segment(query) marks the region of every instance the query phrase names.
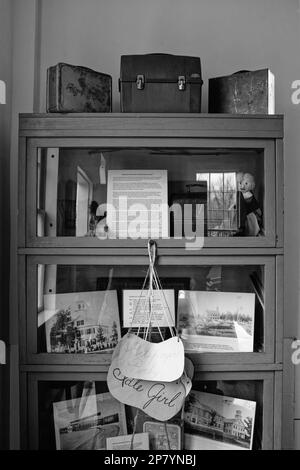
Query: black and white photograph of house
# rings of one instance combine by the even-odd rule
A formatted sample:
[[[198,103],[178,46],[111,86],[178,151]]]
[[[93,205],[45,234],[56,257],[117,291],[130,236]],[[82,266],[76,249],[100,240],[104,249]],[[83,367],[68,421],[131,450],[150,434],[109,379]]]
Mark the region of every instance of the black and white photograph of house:
[[[235,398],[195,391],[192,391],[185,403],[185,412],[184,417],[186,448],[193,450],[204,449],[209,450],[213,449],[218,450],[251,450],[252,444],[254,426],[256,403],[252,401],[243,400]]]
[[[44,295],[44,300],[45,310],[42,312],[45,320],[45,326],[47,349],[47,353],[69,353],[74,354],[87,353],[96,353],[108,351],[114,349],[120,338],[120,326],[118,304],[116,291],[100,291],[96,292],[88,292]]]

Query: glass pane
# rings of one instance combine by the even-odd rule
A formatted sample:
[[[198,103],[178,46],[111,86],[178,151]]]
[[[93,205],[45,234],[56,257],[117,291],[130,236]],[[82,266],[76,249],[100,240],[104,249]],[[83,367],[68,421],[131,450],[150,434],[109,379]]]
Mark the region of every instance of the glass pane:
[[[67,354],[101,354],[111,352],[130,326],[136,327],[147,327],[150,315],[148,304],[140,293],[149,267],[143,266],[58,265],[39,265],[37,269],[39,283],[37,305],[38,353]],[[158,272],[164,292],[164,299],[158,296],[153,303],[152,334],[160,342],[159,328],[166,339],[170,336],[169,323],[177,326],[187,351],[193,352],[262,352],[264,348],[264,266],[238,265],[208,266],[158,266]]]
[[[231,211],[236,210],[236,192],[228,191],[224,193],[224,209],[233,210]]]
[[[38,396],[39,450],[64,449],[62,450],[105,450],[107,446],[106,438],[132,434],[136,423],[136,433],[149,433],[150,450],[200,450],[208,448],[218,450],[261,449],[263,430],[263,381],[255,380],[219,380],[199,381],[195,380],[190,394],[185,401],[184,415],[179,414],[165,423],[155,420],[135,408],[126,406],[116,401],[108,391],[106,382],[68,381],[38,381]]]
[[[225,172],[224,175],[224,189],[226,192],[235,191],[237,190],[236,173]]]
[[[217,173],[211,173],[210,176],[210,191],[213,192],[221,192],[221,194],[224,190],[224,174],[223,172]]]
[[[40,148],[37,153],[37,198],[36,232],[39,237],[96,237],[102,240],[153,238],[183,238],[190,233],[184,225],[183,220],[195,231],[196,221],[204,230],[204,236],[264,236],[264,153],[262,149],[230,149],[180,148],[176,149],[160,148]],[[229,223],[225,210],[231,210],[235,218],[235,223]],[[199,214],[196,210],[197,205],[204,206],[204,211]],[[179,207],[182,211],[173,216],[174,207]],[[222,211],[216,218],[212,211]]]
[[[205,181],[207,184],[207,188],[209,192],[210,190],[210,174],[208,173],[198,173],[197,176],[197,181]]]
[[[211,191],[210,194],[210,211],[223,211],[224,209],[224,193],[220,191]]]

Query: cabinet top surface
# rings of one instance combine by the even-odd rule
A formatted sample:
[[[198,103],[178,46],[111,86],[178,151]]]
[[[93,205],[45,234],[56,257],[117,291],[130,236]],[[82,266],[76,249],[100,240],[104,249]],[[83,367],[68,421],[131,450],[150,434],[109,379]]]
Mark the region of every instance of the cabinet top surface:
[[[72,117],[74,118],[79,117],[92,118],[90,117],[99,118],[165,118],[163,117],[172,118],[184,118],[201,119],[205,118],[216,119],[220,118],[223,119],[268,119],[282,119],[284,115],[280,114],[269,115],[261,114],[223,114],[219,113],[215,114],[211,113],[20,113],[20,118],[59,118]]]
[[[186,137],[184,136],[199,137],[268,138],[283,138],[283,115],[233,115],[196,113],[198,114],[160,114],[112,113],[96,114],[92,113],[86,114],[50,114],[20,114],[20,134],[26,136],[50,136],[54,135],[72,136],[72,132],[80,132],[80,136],[129,136]]]

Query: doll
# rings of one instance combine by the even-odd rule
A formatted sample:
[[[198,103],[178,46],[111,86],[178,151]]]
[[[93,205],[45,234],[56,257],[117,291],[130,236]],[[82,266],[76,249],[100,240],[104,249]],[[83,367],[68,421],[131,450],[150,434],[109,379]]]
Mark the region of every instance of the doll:
[[[262,226],[262,211],[255,197],[254,193],[255,185],[255,181],[253,175],[249,173],[237,173],[238,193],[238,209],[240,224],[238,236],[258,236],[261,234]]]

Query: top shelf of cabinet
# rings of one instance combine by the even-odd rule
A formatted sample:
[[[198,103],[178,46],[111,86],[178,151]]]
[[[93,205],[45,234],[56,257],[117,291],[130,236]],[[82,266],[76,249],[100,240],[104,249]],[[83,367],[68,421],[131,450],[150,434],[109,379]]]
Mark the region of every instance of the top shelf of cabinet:
[[[176,137],[213,138],[248,138],[279,139],[283,138],[283,115],[243,115],[201,114],[134,114],[117,113],[93,114],[20,114],[20,136],[29,137],[111,137]]]
[[[151,171],[161,172],[167,180],[159,187],[164,188],[165,205],[170,209],[188,199],[204,207],[204,228],[205,248],[228,247],[232,248],[257,247],[279,248],[283,246],[283,205],[282,160],[283,116],[191,114],[20,114],[20,179],[21,183],[19,213],[19,248],[54,247],[99,247],[98,237],[90,237],[90,220],[97,220],[98,226],[106,214],[98,211],[101,204],[111,203],[112,176],[121,171],[139,171],[142,176]],[[159,241],[162,247],[178,249],[186,245],[174,235],[178,227],[182,233],[182,221],[176,214],[170,222],[167,239]],[[102,246],[124,247],[124,240],[111,241],[111,236],[109,242],[105,239]],[[136,181],[130,191],[136,190],[140,198],[141,181]],[[193,210],[187,220],[194,224],[196,220]],[[135,240],[125,246],[144,247]],[[96,215],[91,213],[92,203],[98,207]],[[128,192],[128,179],[121,187]],[[247,178],[247,188],[239,185]],[[198,193],[193,195],[186,194],[190,191]]]

